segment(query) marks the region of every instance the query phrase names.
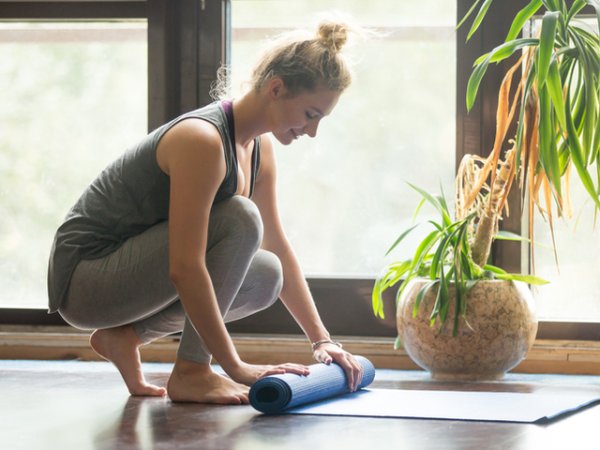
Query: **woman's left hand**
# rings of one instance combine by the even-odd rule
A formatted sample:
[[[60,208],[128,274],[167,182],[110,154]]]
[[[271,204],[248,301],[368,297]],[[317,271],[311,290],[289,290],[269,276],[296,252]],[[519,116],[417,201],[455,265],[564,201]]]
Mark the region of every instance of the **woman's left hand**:
[[[362,380],[363,370],[361,365],[352,354],[344,350],[337,345],[331,343],[327,343],[319,346],[313,353],[314,358],[319,362],[329,365],[333,362],[337,363],[345,371],[350,391],[353,392],[357,390],[359,385]]]

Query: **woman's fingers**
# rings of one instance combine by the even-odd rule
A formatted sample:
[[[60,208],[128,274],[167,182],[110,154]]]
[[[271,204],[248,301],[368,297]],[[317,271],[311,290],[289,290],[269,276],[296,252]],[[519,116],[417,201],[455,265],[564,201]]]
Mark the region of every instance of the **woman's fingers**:
[[[355,380],[354,389],[352,390],[356,391],[362,380],[363,374],[363,368],[361,364],[355,359],[357,358],[352,357],[352,365],[354,376],[354,382]]]
[[[303,365],[291,363],[282,364],[273,366],[265,366],[265,370],[263,372],[260,377],[279,374],[288,373],[292,373],[305,376],[309,374],[309,368]]]
[[[327,352],[327,351],[319,349],[315,351],[314,356],[316,361],[329,365],[333,360],[333,358]]]
[[[294,373],[300,375],[308,375],[310,371],[308,367],[303,365],[291,363],[286,363],[278,366],[284,369],[286,373]]]
[[[350,353],[333,344],[324,344],[314,351],[314,358],[319,362],[329,364],[334,361],[341,366],[345,373],[348,381],[348,387],[353,392],[357,390],[362,380],[363,374],[363,367],[354,356]]]
[[[359,385],[362,380],[363,372],[363,368],[353,355],[345,351],[344,354],[334,360],[344,369],[348,380],[348,385],[349,389],[353,392],[357,390]]]

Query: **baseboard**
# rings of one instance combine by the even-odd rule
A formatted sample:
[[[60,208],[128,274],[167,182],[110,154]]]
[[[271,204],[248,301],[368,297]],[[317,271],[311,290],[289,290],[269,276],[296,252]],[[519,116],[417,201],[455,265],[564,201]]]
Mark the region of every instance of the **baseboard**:
[[[0,359],[91,360],[101,359],[89,346],[89,334],[66,327],[29,327],[5,325],[0,327]],[[512,371],[528,373],[600,374],[600,342],[592,341],[537,340],[524,361]],[[313,362],[309,344],[303,336],[293,335],[245,335],[233,334],[233,340],[240,355],[246,362],[271,364],[290,361],[306,364]],[[404,351],[393,349],[393,338],[345,336],[336,336],[348,351],[368,357],[378,368],[385,368],[406,370],[419,369]],[[173,362],[179,342],[177,338],[163,338],[141,348],[142,360],[150,362]]]

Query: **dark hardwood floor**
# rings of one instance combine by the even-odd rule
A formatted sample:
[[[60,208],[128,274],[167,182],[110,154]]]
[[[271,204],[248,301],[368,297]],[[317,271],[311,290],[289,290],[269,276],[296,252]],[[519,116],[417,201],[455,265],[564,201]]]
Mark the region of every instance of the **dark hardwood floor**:
[[[19,449],[85,450],[90,449],[232,449],[240,450],[299,449],[313,450],[352,449],[376,450],[393,449],[472,449],[483,450],[502,449],[599,449],[600,404],[546,425],[436,420],[311,416],[302,415],[262,416],[249,406],[216,406],[172,403],[165,399],[129,397],[116,370],[110,364],[97,362],[23,361],[0,361],[0,448],[8,450]],[[405,389],[447,389],[528,392],[543,390],[600,392],[600,378],[595,376],[570,376],[510,374],[502,382],[461,384],[434,382],[424,372],[379,370],[373,387]],[[144,364],[148,380],[165,385],[171,365],[167,364]]]

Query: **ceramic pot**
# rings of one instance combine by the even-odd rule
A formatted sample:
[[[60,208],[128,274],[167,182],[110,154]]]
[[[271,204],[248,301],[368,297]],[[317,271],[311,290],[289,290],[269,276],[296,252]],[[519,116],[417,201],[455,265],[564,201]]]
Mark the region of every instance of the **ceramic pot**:
[[[421,303],[416,317],[413,317],[413,308],[418,292],[431,280],[425,279],[412,279],[399,300],[397,311],[397,325],[399,336],[407,353],[416,364],[429,371],[434,379],[451,380],[497,380],[523,360],[535,339],[538,324],[534,311],[532,294],[525,283],[499,280],[481,280],[467,292],[466,316],[459,318],[457,335],[453,337],[454,309],[454,285],[450,289],[451,302],[446,322],[442,325],[438,321],[431,327],[429,318],[436,298],[437,286],[428,289]]]

